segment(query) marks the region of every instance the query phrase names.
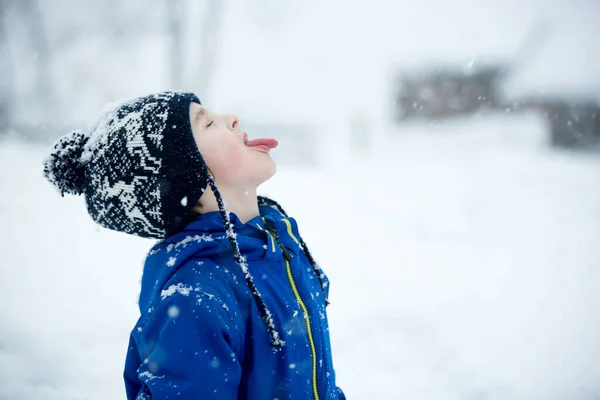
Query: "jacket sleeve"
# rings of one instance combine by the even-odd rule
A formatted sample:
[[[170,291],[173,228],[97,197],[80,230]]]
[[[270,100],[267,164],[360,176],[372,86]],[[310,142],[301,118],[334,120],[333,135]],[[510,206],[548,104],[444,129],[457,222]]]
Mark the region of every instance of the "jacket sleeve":
[[[153,400],[176,399],[182,400],[206,398],[237,399],[241,372],[241,368],[235,343],[241,342],[231,336],[237,332],[233,325],[224,305],[211,295],[206,296],[193,291],[180,291],[173,294],[160,302],[151,313],[145,324],[141,326],[138,341],[141,362],[138,371],[138,378],[141,383],[138,398],[152,398]]]

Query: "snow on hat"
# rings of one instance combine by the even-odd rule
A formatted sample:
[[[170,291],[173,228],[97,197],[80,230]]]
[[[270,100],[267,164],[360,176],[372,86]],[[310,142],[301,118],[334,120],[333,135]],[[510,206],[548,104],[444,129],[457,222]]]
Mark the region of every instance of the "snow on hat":
[[[194,140],[189,115],[189,107],[192,102],[201,103],[194,94],[185,92],[163,92],[128,101],[109,107],[97,121],[90,126],[89,134],[77,130],[62,137],[54,145],[44,165],[44,175],[62,194],[84,194],[88,211],[93,220],[105,228],[144,237],[162,239],[182,230],[192,209],[208,185],[208,173],[206,165]]]

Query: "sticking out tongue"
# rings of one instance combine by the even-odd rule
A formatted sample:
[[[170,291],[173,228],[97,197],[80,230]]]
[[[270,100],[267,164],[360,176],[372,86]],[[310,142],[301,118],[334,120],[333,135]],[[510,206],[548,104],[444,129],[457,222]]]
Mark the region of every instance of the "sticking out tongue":
[[[262,147],[267,149],[271,149],[275,148],[279,145],[278,144],[277,140],[270,138],[261,138],[257,139],[253,139],[246,142],[246,146],[251,147]]]

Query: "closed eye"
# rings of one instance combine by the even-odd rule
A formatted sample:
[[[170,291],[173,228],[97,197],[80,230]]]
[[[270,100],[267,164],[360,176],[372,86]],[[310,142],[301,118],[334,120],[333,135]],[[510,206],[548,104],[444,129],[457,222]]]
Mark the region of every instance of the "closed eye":
[[[207,125],[206,127],[208,128],[209,127],[212,125],[213,125],[214,121],[210,121]]]

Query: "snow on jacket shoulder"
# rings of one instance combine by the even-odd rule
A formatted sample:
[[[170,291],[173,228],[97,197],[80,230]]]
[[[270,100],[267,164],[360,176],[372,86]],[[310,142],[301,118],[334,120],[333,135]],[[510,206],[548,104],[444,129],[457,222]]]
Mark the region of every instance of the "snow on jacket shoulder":
[[[244,224],[232,213],[231,218],[240,248],[256,286],[272,315],[276,327],[285,343],[280,351],[272,347],[269,334],[240,268],[235,261],[218,212],[201,215],[192,221],[183,232],[157,244],[149,253],[144,269],[139,305],[141,316],[131,334],[124,375],[128,399],[341,399],[346,398],[336,386],[332,359],[324,293],[318,278],[299,245],[300,236],[294,219],[285,217],[269,207],[260,206],[261,215]],[[288,263],[273,236],[277,236],[280,242],[292,257]],[[275,235],[268,233],[265,223],[274,230]],[[328,280],[324,277],[324,287],[328,293]]]

